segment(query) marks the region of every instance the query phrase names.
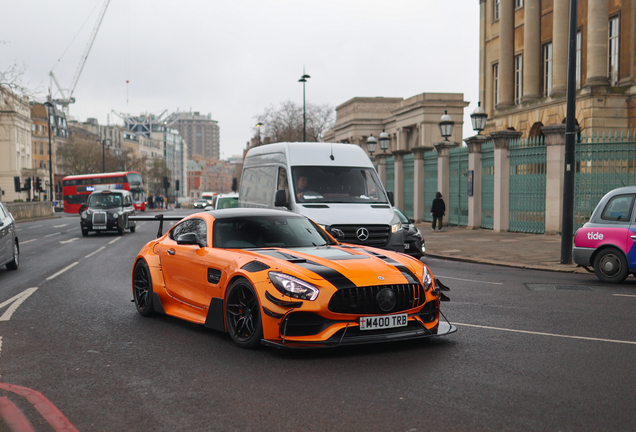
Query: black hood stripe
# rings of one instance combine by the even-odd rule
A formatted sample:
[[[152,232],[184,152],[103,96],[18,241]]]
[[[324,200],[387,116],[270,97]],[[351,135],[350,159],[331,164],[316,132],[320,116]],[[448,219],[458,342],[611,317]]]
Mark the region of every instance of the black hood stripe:
[[[381,259],[387,263],[393,266],[401,272],[409,284],[420,284],[420,282],[416,276],[409,268],[404,265],[399,263],[388,257],[377,253],[368,251],[363,249],[355,248],[362,252],[376,257]]]

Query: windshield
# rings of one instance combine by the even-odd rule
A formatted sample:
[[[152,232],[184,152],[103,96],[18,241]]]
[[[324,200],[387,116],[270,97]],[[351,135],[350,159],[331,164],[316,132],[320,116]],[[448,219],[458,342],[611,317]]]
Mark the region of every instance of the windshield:
[[[238,206],[238,197],[219,197],[217,200],[216,209],[237,208]]]
[[[142,191],[134,191],[136,192],[132,192],[133,202],[138,203],[144,202],[145,200],[145,193]]]
[[[122,206],[122,195],[117,193],[110,193],[108,194],[99,193],[90,195],[88,202],[88,207],[101,207],[105,208],[112,207],[118,207]]]
[[[388,203],[374,168],[348,167],[300,166],[292,167],[292,172],[294,184],[294,191],[296,202],[325,203]]]
[[[127,177],[131,191],[136,190],[143,190],[143,183],[141,175],[137,173],[128,173]]]
[[[218,219],[214,222],[213,235],[213,243],[215,248],[233,248],[237,249],[261,247],[276,247],[289,248],[319,246],[330,244],[335,244],[321,229],[308,219],[294,215],[287,216],[274,216],[246,217],[227,219]]]

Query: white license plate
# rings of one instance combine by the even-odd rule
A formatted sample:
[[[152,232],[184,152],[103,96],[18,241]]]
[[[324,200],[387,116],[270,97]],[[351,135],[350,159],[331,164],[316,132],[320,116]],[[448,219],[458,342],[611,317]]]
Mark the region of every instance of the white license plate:
[[[102,229],[105,230],[106,228],[106,226],[94,226],[92,227],[96,230]]]
[[[381,316],[365,317],[360,317],[360,330],[373,330],[380,329],[393,328],[407,326],[408,315],[405,313],[401,314]]]
[[[406,250],[410,248],[410,244],[404,244],[404,249]]]

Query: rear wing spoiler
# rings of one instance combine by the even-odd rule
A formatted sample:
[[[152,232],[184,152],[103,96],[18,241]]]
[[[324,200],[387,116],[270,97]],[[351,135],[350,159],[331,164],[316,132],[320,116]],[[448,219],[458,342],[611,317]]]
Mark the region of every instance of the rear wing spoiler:
[[[159,221],[159,226],[157,234],[157,238],[162,235],[163,227],[163,220],[170,221],[178,221],[182,220],[185,216],[165,216],[162,214],[158,214],[154,216],[129,216],[127,220],[138,221]]]

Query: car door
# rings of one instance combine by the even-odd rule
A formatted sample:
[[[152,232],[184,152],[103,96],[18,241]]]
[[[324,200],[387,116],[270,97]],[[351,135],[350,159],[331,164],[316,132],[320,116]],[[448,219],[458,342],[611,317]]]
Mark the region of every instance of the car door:
[[[12,240],[11,219],[8,214],[3,205],[0,203],[0,263],[4,263],[9,260],[12,256],[13,249]]]
[[[632,205],[632,209],[630,221],[630,227],[627,240],[627,245],[626,250],[630,269],[636,269],[636,200]]]
[[[207,243],[207,229],[206,222],[202,219],[196,218],[182,221],[172,229],[162,244],[160,253],[161,263],[167,290],[170,295],[188,304],[199,307],[206,307],[206,291],[208,283],[207,258],[209,250]],[[193,232],[204,246],[194,245],[179,245],[176,239],[181,235]]]

